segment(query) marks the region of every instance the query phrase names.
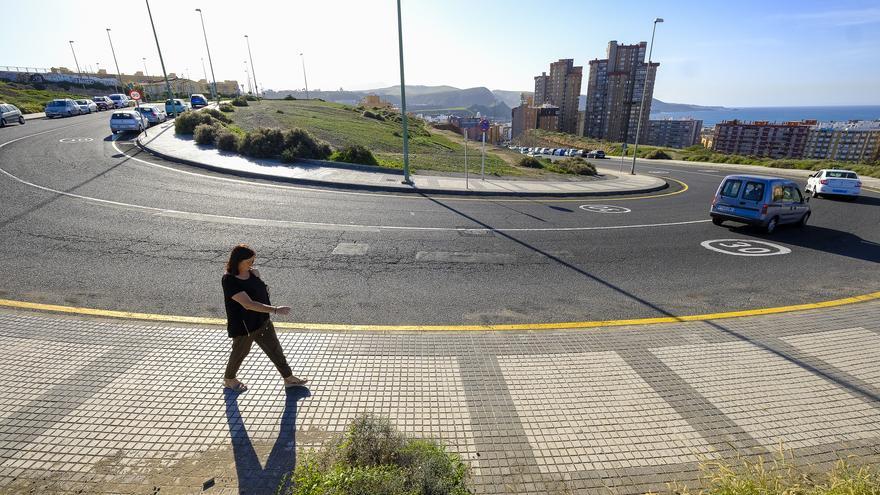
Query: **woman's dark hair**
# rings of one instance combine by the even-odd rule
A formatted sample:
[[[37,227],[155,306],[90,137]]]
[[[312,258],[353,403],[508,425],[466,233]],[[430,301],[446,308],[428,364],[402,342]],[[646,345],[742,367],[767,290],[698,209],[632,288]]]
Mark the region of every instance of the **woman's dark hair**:
[[[238,267],[240,262],[255,256],[255,252],[245,244],[239,244],[232,249],[229,260],[226,267],[227,272],[233,275],[238,275]]]

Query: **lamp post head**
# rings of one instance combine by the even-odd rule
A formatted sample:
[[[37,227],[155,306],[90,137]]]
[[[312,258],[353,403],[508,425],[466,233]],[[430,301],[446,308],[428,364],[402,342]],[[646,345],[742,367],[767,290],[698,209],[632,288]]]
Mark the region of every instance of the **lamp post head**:
[[[654,23],[663,23],[665,19],[657,17],[659,18],[655,18]]]
[[[243,36],[246,38],[248,38],[248,35],[246,34]]]
[[[106,31],[109,32],[112,30],[110,28],[106,28]]]
[[[71,44],[75,42],[72,40],[69,41],[70,45]]]
[[[200,13],[203,11],[199,8],[197,8],[194,10]]]

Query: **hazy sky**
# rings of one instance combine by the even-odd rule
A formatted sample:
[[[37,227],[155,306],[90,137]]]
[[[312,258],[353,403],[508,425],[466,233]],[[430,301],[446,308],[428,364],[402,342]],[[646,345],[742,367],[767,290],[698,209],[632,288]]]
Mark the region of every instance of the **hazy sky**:
[[[604,57],[608,40],[630,43],[650,40],[653,17],[666,19],[658,27],[653,59],[661,63],[654,96],[668,102],[737,106],[880,104],[880,5],[879,1],[749,0],[727,1],[636,1],[402,0],[407,84],[438,85],[513,90],[533,90],[533,77],[559,58],[572,58],[588,72],[588,60]],[[394,0],[253,1],[154,0],[150,3],[167,71],[203,78],[201,58],[208,64],[197,8],[203,8],[216,78],[245,81],[244,62],[248,57],[244,34],[249,34],[258,83],[265,89],[294,89],[304,87],[299,53],[303,51],[310,89],[365,89],[399,84],[396,9]],[[162,72],[144,1],[0,0],[0,12],[16,29],[0,43],[0,65],[75,68],[68,40],[73,40],[80,65],[114,69],[105,27],[111,28],[121,71],[128,73],[143,69],[142,56],[151,75]]]

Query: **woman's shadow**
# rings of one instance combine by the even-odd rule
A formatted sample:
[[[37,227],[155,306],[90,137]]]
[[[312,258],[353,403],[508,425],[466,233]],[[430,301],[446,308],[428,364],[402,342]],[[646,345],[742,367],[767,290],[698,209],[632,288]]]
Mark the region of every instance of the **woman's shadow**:
[[[291,475],[296,463],[296,445],[295,441],[297,401],[310,396],[310,391],[303,387],[285,388],[286,395],[284,411],[282,415],[279,434],[264,468],[261,464],[248,434],[240,413],[238,402],[239,393],[224,388],[224,395],[227,419],[236,467],[239,490],[239,494],[255,494],[276,493],[280,485],[290,483]]]

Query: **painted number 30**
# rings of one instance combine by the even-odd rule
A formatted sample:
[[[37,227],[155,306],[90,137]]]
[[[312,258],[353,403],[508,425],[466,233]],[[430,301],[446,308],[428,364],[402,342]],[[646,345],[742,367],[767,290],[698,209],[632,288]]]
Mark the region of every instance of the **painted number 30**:
[[[749,240],[727,239],[719,239],[705,241],[701,243],[704,248],[725,254],[740,256],[769,256],[787,254],[791,252],[789,248],[768,242]]]

